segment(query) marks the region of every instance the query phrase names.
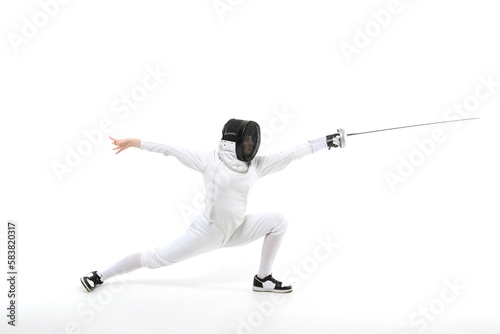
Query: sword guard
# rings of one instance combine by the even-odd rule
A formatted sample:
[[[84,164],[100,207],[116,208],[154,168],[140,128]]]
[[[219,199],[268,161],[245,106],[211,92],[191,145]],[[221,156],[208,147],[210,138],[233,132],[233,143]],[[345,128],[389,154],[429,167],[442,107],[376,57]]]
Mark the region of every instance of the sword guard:
[[[340,144],[340,148],[344,148],[346,145],[346,139],[347,137],[344,129],[339,129],[337,130],[338,132]]]

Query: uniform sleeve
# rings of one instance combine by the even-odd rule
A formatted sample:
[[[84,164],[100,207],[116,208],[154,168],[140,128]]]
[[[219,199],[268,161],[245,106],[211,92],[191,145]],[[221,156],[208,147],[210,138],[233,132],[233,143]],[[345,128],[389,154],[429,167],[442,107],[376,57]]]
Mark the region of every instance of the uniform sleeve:
[[[184,148],[143,141],[141,141],[140,149],[150,151],[150,152],[161,153],[167,156],[172,156],[178,159],[181,163],[190,168],[200,172],[203,172],[208,164],[210,157],[210,152],[195,151],[189,150]]]
[[[322,137],[280,152],[278,153],[266,156],[259,156],[255,158],[255,167],[258,175],[261,177],[280,171],[290,164],[293,161],[327,147],[326,141],[326,137]]]

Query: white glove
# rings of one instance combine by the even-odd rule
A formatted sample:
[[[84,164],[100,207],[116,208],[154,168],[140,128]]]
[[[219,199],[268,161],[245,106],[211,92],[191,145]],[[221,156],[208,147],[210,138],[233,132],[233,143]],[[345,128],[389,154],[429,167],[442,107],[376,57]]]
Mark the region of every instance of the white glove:
[[[340,147],[341,148],[345,147],[346,143],[346,135],[344,130],[342,129],[337,129],[338,132],[331,135],[327,135],[326,137],[327,141],[327,145],[330,150],[332,147],[336,148]]]

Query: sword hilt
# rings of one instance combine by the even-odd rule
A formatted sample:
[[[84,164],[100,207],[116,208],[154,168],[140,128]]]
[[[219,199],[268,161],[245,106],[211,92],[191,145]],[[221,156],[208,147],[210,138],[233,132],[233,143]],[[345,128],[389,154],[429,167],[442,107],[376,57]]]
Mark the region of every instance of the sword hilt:
[[[336,148],[341,147],[339,148],[344,148],[346,144],[346,135],[344,130],[342,129],[337,129],[337,133],[332,134],[326,136],[327,144],[329,151],[332,147]]]

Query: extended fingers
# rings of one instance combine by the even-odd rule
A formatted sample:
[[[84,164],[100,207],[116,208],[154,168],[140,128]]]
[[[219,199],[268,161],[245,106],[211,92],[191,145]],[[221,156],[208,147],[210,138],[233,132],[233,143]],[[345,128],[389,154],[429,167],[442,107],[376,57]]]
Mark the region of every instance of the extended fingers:
[[[115,150],[119,150],[114,154],[117,154],[131,146],[124,140],[119,140],[109,136],[109,138],[113,141],[112,144],[117,145],[112,149]]]

